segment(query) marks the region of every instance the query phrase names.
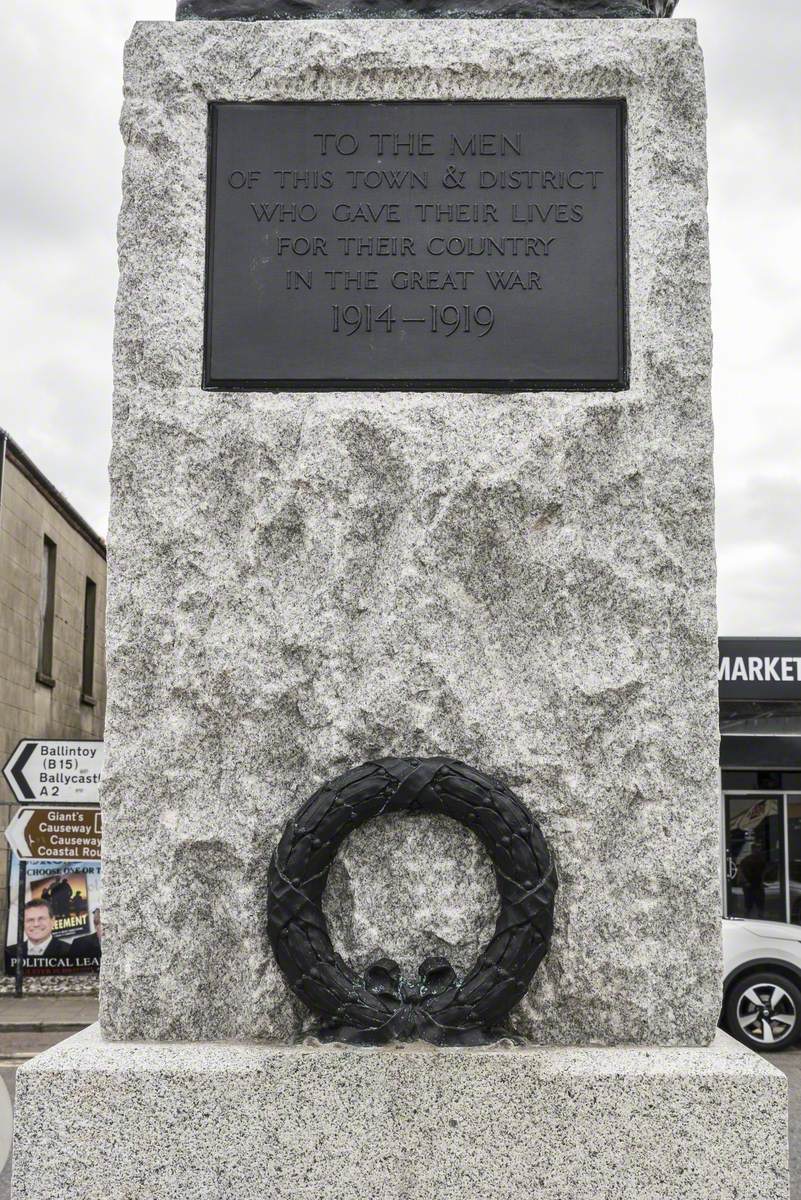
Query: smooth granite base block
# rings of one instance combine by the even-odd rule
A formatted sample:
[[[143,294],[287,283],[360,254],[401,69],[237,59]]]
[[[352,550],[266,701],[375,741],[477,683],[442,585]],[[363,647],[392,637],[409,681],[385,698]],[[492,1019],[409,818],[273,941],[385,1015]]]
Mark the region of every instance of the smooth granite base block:
[[[174,1200],[178,1197],[223,1200],[534,1200],[787,1200],[786,1082],[780,1072],[721,1033],[710,1048],[508,1048],[440,1051],[418,1045],[378,1049],[252,1044],[118,1044],[105,1042],[95,1025],[32,1060],[18,1071],[13,1200]]]

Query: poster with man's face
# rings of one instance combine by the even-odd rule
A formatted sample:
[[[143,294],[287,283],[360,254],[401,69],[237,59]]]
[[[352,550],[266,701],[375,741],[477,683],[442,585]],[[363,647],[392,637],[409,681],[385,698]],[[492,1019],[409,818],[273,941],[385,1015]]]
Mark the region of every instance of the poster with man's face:
[[[21,950],[26,974],[43,975],[98,970],[102,951],[101,868],[99,863],[63,863],[29,861],[27,865],[25,903],[23,913],[23,938]],[[8,919],[6,938],[5,967],[7,974],[14,974],[17,956],[19,861],[13,854],[9,876]]]

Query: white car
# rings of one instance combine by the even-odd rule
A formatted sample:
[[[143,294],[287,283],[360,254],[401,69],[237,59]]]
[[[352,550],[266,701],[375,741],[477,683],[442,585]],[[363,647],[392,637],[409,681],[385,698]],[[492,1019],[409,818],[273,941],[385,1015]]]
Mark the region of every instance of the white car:
[[[724,984],[722,1022],[731,1034],[752,1049],[775,1051],[790,1048],[801,1034],[801,926],[780,922],[743,919],[723,919]]]

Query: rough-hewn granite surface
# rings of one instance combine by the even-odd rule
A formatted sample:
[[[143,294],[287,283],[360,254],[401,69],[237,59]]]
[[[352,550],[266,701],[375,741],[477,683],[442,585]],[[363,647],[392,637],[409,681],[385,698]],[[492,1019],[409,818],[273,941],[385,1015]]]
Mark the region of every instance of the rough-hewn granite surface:
[[[538,1042],[705,1043],[713,1036],[719,1001],[715,627],[709,309],[702,62],[692,21],[463,22],[163,23],[137,25],[127,49],[123,130],[127,145],[120,253],[110,551],[108,769],[104,783],[105,939],[101,1014],[105,1033],[116,1038],[288,1037],[300,1024],[263,937],[265,865],[284,821],[321,781],[373,755],[451,753],[507,780],[536,814],[557,855],[560,883],[552,954],[515,1024]],[[616,394],[223,394],[201,390],[207,100],[625,96],[629,104],[631,390]],[[328,909],[340,948],[361,962],[380,949],[411,966],[433,951],[468,965],[495,918],[492,879],[469,832],[432,822],[386,821],[354,836],[331,881]]]
[[[177,0],[176,19],[254,20],[335,17],[361,17],[407,19],[416,17],[439,18],[491,17],[549,19],[604,19],[667,17],[675,10],[677,0]]]
[[[14,1178],[16,1200],[49,1200],[67,1195],[94,1200],[172,1200],[189,1196],[212,1200],[410,1200],[411,1196],[444,1200],[600,1200],[788,1200],[788,1190],[786,1081],[780,1072],[723,1034],[705,1049],[548,1049],[433,1050],[419,1046],[379,1050],[241,1045],[115,1045],[99,1041],[96,1025],[39,1056],[17,1072]],[[80,1097],[80,1119],[65,1097]]]

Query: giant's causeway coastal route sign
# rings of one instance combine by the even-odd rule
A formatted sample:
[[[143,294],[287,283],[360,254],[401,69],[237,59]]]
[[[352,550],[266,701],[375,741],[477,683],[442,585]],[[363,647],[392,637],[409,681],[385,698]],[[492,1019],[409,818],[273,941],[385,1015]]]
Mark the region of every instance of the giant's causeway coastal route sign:
[[[627,385],[625,295],[624,103],[616,100],[583,101],[336,103],[212,103],[204,386],[225,389],[434,387],[476,391],[495,387],[613,389]]]

